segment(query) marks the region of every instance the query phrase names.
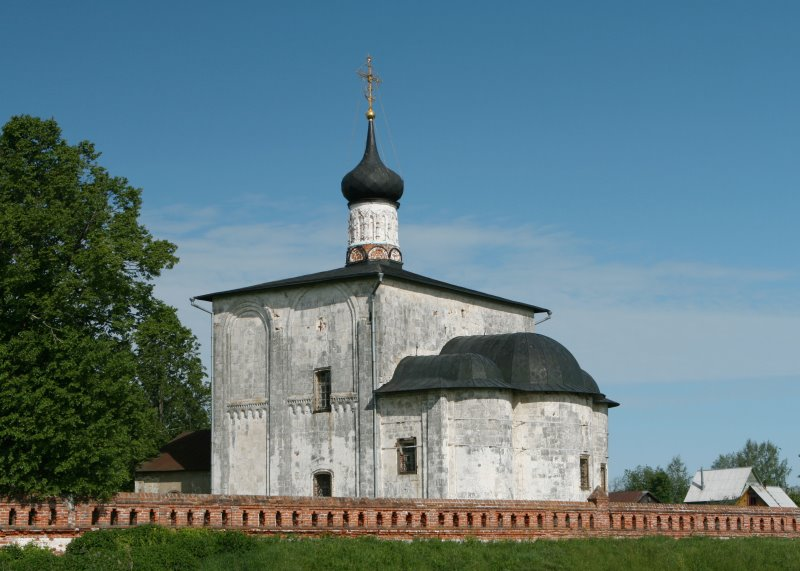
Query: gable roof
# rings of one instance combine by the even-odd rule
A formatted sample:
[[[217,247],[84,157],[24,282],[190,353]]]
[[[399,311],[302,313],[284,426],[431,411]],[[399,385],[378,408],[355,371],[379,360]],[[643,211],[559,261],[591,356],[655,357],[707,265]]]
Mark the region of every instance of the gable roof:
[[[194,431],[184,432],[162,447],[158,456],[144,463],[137,468],[136,472],[162,472],[185,471],[210,471],[211,465],[211,433],[209,429]]]
[[[780,486],[765,486],[766,490],[770,497],[774,500],[776,505],[773,507],[780,507],[797,508],[797,505]]]
[[[693,477],[689,489],[683,503],[727,502],[734,501],[741,497],[748,484],[758,484],[758,480],[753,473],[752,467],[711,470],[698,470]]]
[[[660,503],[658,499],[653,494],[646,490],[637,490],[633,491],[617,491],[608,493],[608,498],[610,502],[621,503]]]
[[[404,270],[401,265],[393,262],[379,261],[364,262],[331,270],[263,283],[245,287],[200,295],[196,299],[210,301],[217,297],[297,286],[357,279],[369,277],[377,278],[379,274],[399,280],[423,285],[446,291],[453,292],[513,306],[536,313],[550,313],[548,309],[515,301],[440,281],[418,274]]]

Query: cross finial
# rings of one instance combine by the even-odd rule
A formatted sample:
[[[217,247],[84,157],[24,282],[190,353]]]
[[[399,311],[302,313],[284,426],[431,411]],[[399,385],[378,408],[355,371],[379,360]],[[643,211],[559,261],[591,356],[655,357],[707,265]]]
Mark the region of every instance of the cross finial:
[[[360,70],[356,73],[367,83],[364,89],[364,95],[368,102],[369,106],[366,116],[369,120],[374,119],[375,115],[373,108],[374,95],[373,90],[377,88],[381,81],[379,77],[373,74],[372,67],[372,57],[368,55],[366,59],[366,71]]]

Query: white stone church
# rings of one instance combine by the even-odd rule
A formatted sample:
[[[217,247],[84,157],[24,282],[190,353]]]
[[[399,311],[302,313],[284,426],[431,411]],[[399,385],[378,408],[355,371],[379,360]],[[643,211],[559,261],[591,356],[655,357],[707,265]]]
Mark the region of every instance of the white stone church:
[[[370,105],[365,153],[359,165],[343,178],[341,186],[349,207],[347,265],[337,269],[197,297],[213,303],[212,493],[302,496],[493,499],[585,500],[596,486],[606,488],[608,455],[608,409],[614,407],[567,349],[553,339],[533,332],[537,314],[550,313],[545,309],[431,279],[405,270],[398,235],[398,210],[404,181],[381,162],[375,142],[374,114]]]

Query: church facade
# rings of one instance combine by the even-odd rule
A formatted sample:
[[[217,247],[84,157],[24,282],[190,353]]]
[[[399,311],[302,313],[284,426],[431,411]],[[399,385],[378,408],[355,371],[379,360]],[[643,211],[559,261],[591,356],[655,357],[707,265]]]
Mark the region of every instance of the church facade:
[[[567,349],[552,339],[534,332],[536,316],[549,311],[432,279],[404,270],[400,247],[397,211],[404,187],[402,179],[382,163],[375,143],[374,120],[370,98],[366,151],[359,165],[342,179],[342,192],[349,205],[347,265],[333,270],[197,297],[213,303],[212,493],[293,496],[585,500],[596,486],[606,488],[608,453],[608,409],[618,404],[607,399]]]

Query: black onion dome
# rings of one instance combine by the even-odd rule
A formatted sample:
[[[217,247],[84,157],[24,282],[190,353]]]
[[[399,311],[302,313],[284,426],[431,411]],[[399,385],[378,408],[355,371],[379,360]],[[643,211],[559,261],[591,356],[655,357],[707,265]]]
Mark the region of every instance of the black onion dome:
[[[397,366],[391,380],[379,388],[376,393],[388,393],[440,389],[459,389],[480,388],[513,389],[513,387],[503,380],[503,376],[497,365],[485,357],[477,354],[456,354],[448,355],[411,356],[403,358]]]
[[[342,193],[350,204],[361,202],[382,201],[397,203],[403,194],[404,182],[399,175],[384,165],[379,155],[375,140],[373,120],[369,120],[366,147],[362,160],[355,168],[343,177],[341,185]]]
[[[496,363],[503,375],[504,380],[518,390],[528,392],[560,392],[599,395],[599,389],[591,377],[583,372],[573,355],[562,345],[549,337],[533,333],[512,333],[509,334],[457,337],[449,341],[442,350],[440,354],[473,353],[483,355]]]

